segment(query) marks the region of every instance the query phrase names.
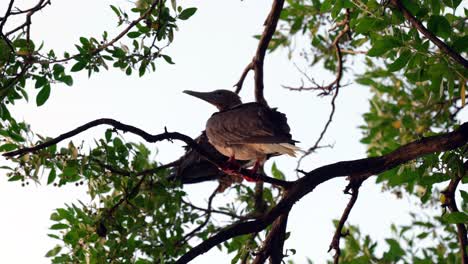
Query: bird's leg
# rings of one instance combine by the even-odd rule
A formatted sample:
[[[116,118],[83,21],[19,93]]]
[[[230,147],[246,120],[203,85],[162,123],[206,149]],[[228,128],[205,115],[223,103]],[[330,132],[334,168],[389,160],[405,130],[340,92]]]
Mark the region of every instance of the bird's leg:
[[[222,170],[227,174],[238,174],[239,169],[240,171],[241,166],[237,163],[234,155],[233,155],[221,166],[221,170]]]
[[[257,159],[254,165],[250,171],[249,170],[249,175],[242,175],[245,180],[251,182],[257,182],[258,180],[256,175],[259,167],[260,165],[260,161],[261,160]]]

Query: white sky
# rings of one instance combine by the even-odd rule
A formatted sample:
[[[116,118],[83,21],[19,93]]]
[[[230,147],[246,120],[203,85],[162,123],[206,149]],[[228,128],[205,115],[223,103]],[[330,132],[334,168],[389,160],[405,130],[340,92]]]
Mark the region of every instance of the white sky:
[[[85,73],[74,74],[74,86],[53,85],[50,100],[42,107],[35,107],[35,97],[31,95],[31,103],[18,105],[13,112],[17,118],[27,120],[32,126],[33,130],[44,135],[55,136],[96,118],[108,117],[137,126],[151,133],[162,133],[165,126],[171,131],[178,131],[194,137],[204,128],[205,121],[215,110],[212,106],[181,93],[186,89],[204,91],[219,89],[230,89],[254,54],[258,42],[252,36],[261,33],[263,23],[272,1],[233,0],[225,1],[207,0],[203,1],[179,1],[183,7],[197,6],[199,11],[188,21],[181,23],[173,44],[166,51],[177,64],[169,65],[162,61],[157,64],[157,71],[141,78],[127,76],[122,72],[115,70],[99,73],[88,79]],[[72,186],[60,188],[30,185],[22,189],[18,183],[9,183],[0,176],[0,198],[2,210],[0,220],[0,263],[50,263],[43,255],[58,242],[46,236],[51,223],[49,217],[53,210],[65,204],[87,199],[84,188]],[[321,185],[294,206],[288,222],[288,230],[292,233],[284,248],[295,248],[297,252],[293,259],[302,264],[307,256],[317,263],[322,263],[333,255],[327,252],[334,230],[331,220],[340,216],[349,198],[341,192],[348,183],[343,179],[336,179]],[[329,98],[318,98],[312,93],[295,93],[284,90],[280,84],[300,84],[300,76],[284,50],[267,55],[265,63],[265,95],[270,105],[287,114],[293,136],[304,149],[313,144],[321,131],[330,111]],[[33,16],[32,39],[44,39],[47,49],[71,50],[80,36],[100,36],[105,29],[114,37],[116,20],[108,4],[130,4],[126,1],[56,1],[43,11]],[[353,84],[343,87],[337,101],[336,116],[322,143],[335,145],[333,149],[324,149],[306,159],[303,168],[307,170],[339,161],[365,157],[365,147],[358,142],[362,135],[357,127],[363,124],[362,114],[367,111],[370,94],[367,88]],[[372,178],[361,187],[360,197],[349,218],[349,223],[361,225],[363,232],[378,238],[390,235],[389,227],[391,223],[407,224],[410,207],[406,199],[398,200],[391,194],[381,192]],[[158,160],[164,163],[175,159],[183,153],[182,145],[163,142],[151,145],[152,149],[159,149]],[[186,187],[191,200],[198,204],[202,203],[217,185],[213,182]],[[230,263],[223,254],[214,249],[197,259],[192,263]],[[273,158],[290,179],[295,179],[295,159],[288,157]],[[253,99],[253,82],[249,74],[241,94],[245,102]],[[331,80],[334,76],[316,67],[308,71],[320,82]],[[105,128],[97,128],[75,138],[76,142],[102,136]],[[19,6],[29,6],[36,1],[17,0]],[[0,13],[3,13],[9,1],[0,2]],[[468,120],[466,111],[459,117]],[[269,161],[266,170],[272,165]]]

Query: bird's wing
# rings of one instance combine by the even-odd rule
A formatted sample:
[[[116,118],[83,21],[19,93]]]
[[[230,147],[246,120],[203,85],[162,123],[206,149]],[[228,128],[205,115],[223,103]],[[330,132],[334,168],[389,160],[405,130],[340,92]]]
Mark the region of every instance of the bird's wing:
[[[207,126],[207,132],[211,135],[210,140],[214,140],[224,145],[252,143],[289,143],[294,144],[295,141],[291,139],[290,130],[288,125],[286,116],[275,109],[271,109],[258,103],[247,103],[231,109],[214,114],[208,121]]]

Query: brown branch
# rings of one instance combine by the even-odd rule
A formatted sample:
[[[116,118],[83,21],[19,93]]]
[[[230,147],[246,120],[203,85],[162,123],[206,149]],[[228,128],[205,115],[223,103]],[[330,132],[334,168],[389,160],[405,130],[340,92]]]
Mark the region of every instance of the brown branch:
[[[8,4],[7,10],[0,23],[0,32],[3,32],[4,25],[5,25],[8,18],[11,14],[11,10],[13,6],[14,2],[14,0],[10,0],[9,5]]]
[[[296,170],[298,170],[304,158],[308,156],[320,147],[319,145],[324,136],[327,131],[329,126],[331,123],[336,110],[336,107],[335,102],[338,95],[340,86],[336,86],[335,93],[331,101],[331,109],[328,120],[327,121],[314,145],[309,148],[299,159],[296,166]]]
[[[51,4],[51,1],[49,0],[39,0],[39,2],[34,6],[28,9],[24,10],[19,10],[17,7],[17,11],[13,11],[12,10],[11,15],[18,15],[27,13],[32,12],[36,12],[44,8],[46,5]]]
[[[181,202],[192,208],[196,210],[202,211],[206,213],[213,213],[220,214],[241,220],[250,219],[254,217],[238,215],[237,214],[226,211],[224,211],[213,209],[203,208],[195,205],[184,200]]]
[[[344,161],[324,166],[316,169],[305,174],[305,176],[294,182],[292,186],[286,190],[284,195],[280,202],[267,213],[258,219],[250,221],[236,223],[223,229],[216,234],[200,243],[178,259],[177,263],[187,263],[196,257],[206,252],[215,246],[237,236],[261,231],[273,222],[281,215],[289,211],[297,201],[312,191],[315,187],[324,182],[334,178],[352,175],[353,178],[374,175],[393,168],[407,162],[431,153],[445,151],[457,148],[465,145],[468,141],[468,121],[455,130],[455,131],[421,139],[405,145],[383,156],[367,158],[349,161]]]
[[[283,249],[286,238],[286,229],[287,225],[288,213],[285,213],[277,218],[273,223],[270,231],[265,239],[262,247],[256,256],[252,264],[263,264],[270,256],[270,264],[281,264],[284,257]]]
[[[338,224],[328,251],[330,252],[333,248],[335,251],[334,260],[334,264],[339,264],[339,259],[341,252],[339,245],[340,239],[347,234],[343,232],[343,228],[345,223],[348,218],[351,211],[354,205],[358,198],[359,190],[363,180],[355,180],[351,179],[349,185],[346,187],[344,192],[352,195],[342,215]]]
[[[256,53],[252,60],[247,66],[244,70],[240,79],[236,85],[236,93],[240,92],[243,82],[247,74],[250,70],[254,70],[255,91],[255,95],[256,101],[264,105],[268,105],[264,97],[264,81],[263,83],[264,75],[263,68],[265,55],[269,44],[273,36],[277,26],[280,15],[284,5],[284,0],[274,0],[269,14],[264,24],[265,28],[260,38],[259,43],[257,47]]]
[[[459,212],[456,202],[455,197],[455,193],[457,189],[458,185],[462,178],[468,171],[468,160],[464,165],[464,170],[460,176],[461,177],[452,178],[448,186],[442,193],[445,197],[445,203],[441,206],[448,207],[451,212]],[[468,264],[468,259],[467,248],[468,244],[467,231],[465,224],[461,223],[456,224],[457,230],[458,240],[460,245],[460,249],[462,264]]]
[[[14,15],[22,14],[27,13],[26,17],[25,22],[19,25],[15,28],[4,34],[8,36],[24,28],[25,27],[27,27],[27,31],[28,39],[29,40],[31,18],[34,13],[44,8],[46,5],[51,4],[50,0],[40,0],[37,5],[33,6],[33,7],[26,10],[12,11],[11,14]]]
[[[79,127],[50,140],[31,147],[22,148],[14,151],[3,153],[3,156],[8,158],[22,156],[28,153],[33,153],[51,146],[81,133],[91,128],[101,125],[109,125],[124,132],[128,132],[139,136],[149,143],[153,143],[165,140],[177,140],[185,142],[188,146],[198,152],[210,162],[219,167],[221,167],[223,162],[215,159],[212,154],[203,147],[197,143],[190,137],[177,132],[169,132],[165,131],[164,133],[153,135],[139,128],[119,122],[113,119],[106,118],[102,118],[87,123]],[[281,180],[270,177],[263,174],[257,173],[255,176],[258,180],[282,187],[287,189],[291,184],[291,182]],[[242,167],[239,172],[244,175],[248,175],[250,171]]]
[[[391,5],[392,5],[401,12],[406,19],[422,34],[433,43],[437,46],[445,53],[453,59],[464,67],[468,69],[468,61],[459,54],[426,28],[409,10],[404,7],[400,0],[390,0]]]
[[[236,87],[235,93],[237,93],[238,94],[241,90],[245,79],[250,70],[253,70],[253,62],[252,62],[248,64],[244,70],[239,80],[234,86],[235,87]]]

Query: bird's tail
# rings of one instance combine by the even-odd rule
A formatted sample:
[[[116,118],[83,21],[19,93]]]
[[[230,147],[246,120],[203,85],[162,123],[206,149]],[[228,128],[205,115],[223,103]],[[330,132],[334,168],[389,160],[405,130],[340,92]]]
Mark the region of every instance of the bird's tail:
[[[279,153],[283,153],[293,157],[296,157],[296,153],[299,152],[303,152],[303,150],[297,146],[296,146],[292,144],[286,143],[282,143],[277,145],[279,149],[278,150]]]

